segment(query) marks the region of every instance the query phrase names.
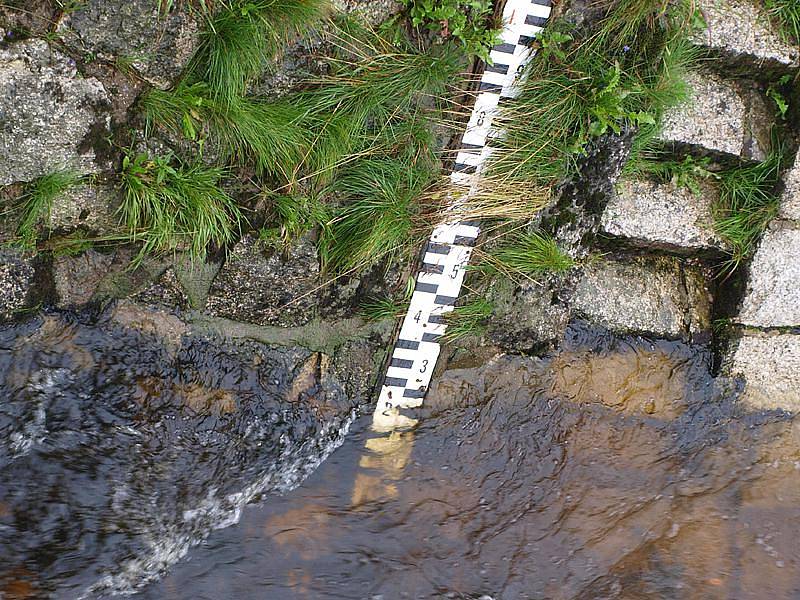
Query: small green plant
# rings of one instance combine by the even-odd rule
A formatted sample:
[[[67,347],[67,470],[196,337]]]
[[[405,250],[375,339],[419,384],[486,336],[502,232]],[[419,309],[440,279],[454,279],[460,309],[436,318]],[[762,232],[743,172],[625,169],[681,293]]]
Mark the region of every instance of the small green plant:
[[[408,309],[415,285],[415,278],[411,277],[407,282],[406,287],[402,295],[393,297],[388,295],[370,298],[362,305],[361,312],[362,316],[370,321],[379,321],[387,319],[395,319],[403,317]]]
[[[765,0],[765,5],[768,12],[773,19],[779,24],[784,35],[797,43],[800,43],[800,4],[795,0]]]
[[[263,72],[290,38],[301,33],[314,23],[321,19],[328,9],[327,0],[230,0],[221,5],[220,9],[210,17],[201,37],[200,45],[190,64],[190,81],[207,83],[212,98],[226,106],[245,94],[248,83]]]
[[[716,179],[720,176],[708,169],[712,160],[708,157],[699,158],[689,155],[685,156],[682,161],[661,157],[660,152],[653,155],[639,155],[627,163],[625,169],[627,175],[649,176],[663,183],[671,182],[677,186],[687,188],[695,195],[699,196],[702,192],[700,184],[701,180]]]
[[[204,258],[210,244],[222,249],[235,239],[243,219],[240,210],[232,198],[218,186],[226,173],[225,169],[205,166],[201,163],[187,164],[176,161],[170,156],[152,158],[144,153],[129,153],[124,157],[121,180],[124,198],[119,210],[122,223],[128,233],[130,241],[143,243],[139,258],[145,255],[181,250],[186,251],[194,258]]]
[[[48,217],[52,209],[53,203],[58,196],[81,182],[82,176],[74,170],[64,169],[43,176],[31,183],[26,189],[19,201],[20,218],[17,227],[17,233],[23,246],[31,246],[35,244],[37,235],[36,228],[41,220]]]
[[[279,223],[277,236],[285,246],[316,226],[326,227],[331,217],[331,210],[316,196],[302,196],[278,195],[272,194],[270,198],[275,220]]]
[[[731,257],[726,266],[726,270],[732,270],[744,259],[751,255],[761,235],[778,210],[778,198],[775,191],[779,178],[783,157],[783,148],[779,147],[761,163],[736,167],[720,174],[720,199],[712,208],[715,230],[729,246]]]
[[[792,76],[787,74],[783,76],[775,82],[770,85],[767,90],[767,96],[773,100],[781,117],[785,119],[789,109],[789,101],[783,90],[789,85],[792,80]]]
[[[555,240],[550,236],[542,232],[531,232],[512,236],[508,242],[490,254],[486,256],[483,267],[491,271],[497,271],[531,277],[535,277],[548,273],[558,273],[567,271],[575,265],[572,258],[559,248]]]
[[[336,194],[346,202],[324,232],[321,241],[321,255],[325,269],[335,272],[342,272],[371,266],[383,259],[390,259],[408,255],[420,240],[420,231],[414,224],[421,214],[419,199],[433,181],[435,171],[432,165],[410,165],[403,160],[370,158],[359,161],[341,170],[338,177],[331,185],[329,192]]]
[[[502,30],[493,18],[493,6],[491,0],[403,0],[414,27],[423,26],[430,31],[441,34],[442,38],[451,38],[459,41],[463,46],[465,53],[471,57],[475,56],[491,65],[489,54],[492,47],[497,44]]]
[[[486,321],[492,314],[494,308],[492,303],[487,300],[482,298],[478,298],[470,301],[463,305],[457,307],[452,311],[446,315],[447,327],[443,340],[447,343],[451,344],[467,336],[477,336],[482,334],[486,328]]]

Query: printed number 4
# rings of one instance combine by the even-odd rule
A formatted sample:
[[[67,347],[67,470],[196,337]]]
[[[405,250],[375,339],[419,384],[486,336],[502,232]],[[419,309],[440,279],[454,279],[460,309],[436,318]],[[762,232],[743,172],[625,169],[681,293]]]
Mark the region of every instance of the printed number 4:
[[[421,310],[414,316],[414,318],[415,322],[419,323],[422,315]]]

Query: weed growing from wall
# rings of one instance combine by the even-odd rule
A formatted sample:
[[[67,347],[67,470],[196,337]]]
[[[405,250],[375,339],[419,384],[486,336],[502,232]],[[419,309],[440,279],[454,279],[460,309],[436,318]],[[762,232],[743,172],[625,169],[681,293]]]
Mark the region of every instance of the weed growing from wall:
[[[17,232],[20,245],[27,247],[35,247],[37,235],[37,227],[42,220],[48,221],[53,204],[57,197],[80,183],[83,179],[80,173],[67,169],[63,169],[43,176],[28,185],[18,203],[19,217]]]
[[[187,164],[169,157],[151,157],[143,153],[130,153],[123,158],[121,184],[124,195],[119,211],[120,218],[131,242],[142,242],[139,260],[146,254],[184,251],[194,258],[204,258],[210,245],[221,249],[234,240],[244,219],[234,200],[220,188],[220,182],[226,173],[225,169],[205,166],[201,163]]]

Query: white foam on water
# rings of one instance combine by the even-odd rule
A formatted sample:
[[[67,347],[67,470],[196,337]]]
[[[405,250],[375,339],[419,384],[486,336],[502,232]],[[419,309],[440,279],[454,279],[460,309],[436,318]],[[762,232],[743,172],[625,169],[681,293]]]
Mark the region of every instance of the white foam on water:
[[[150,554],[130,560],[123,564],[112,574],[108,574],[92,585],[80,596],[80,600],[89,599],[102,594],[121,595],[132,595],[148,583],[153,581],[167,569],[186,556],[190,549],[203,541],[215,530],[225,528],[238,523],[243,507],[266,492],[287,493],[298,486],[326,460],[328,456],[342,444],[356,416],[356,410],[345,417],[325,424],[316,437],[286,448],[277,462],[286,466],[270,470],[238,492],[220,497],[213,488],[199,505],[183,512],[183,522],[178,526],[172,526],[165,530],[147,533]]]

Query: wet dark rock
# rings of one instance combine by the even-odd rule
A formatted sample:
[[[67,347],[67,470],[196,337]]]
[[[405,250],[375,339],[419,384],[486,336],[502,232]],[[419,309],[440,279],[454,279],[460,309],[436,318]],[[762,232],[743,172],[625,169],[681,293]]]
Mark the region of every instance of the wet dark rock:
[[[549,278],[545,281],[516,283],[502,277],[494,280],[487,291],[486,296],[493,306],[493,312],[488,324],[487,337],[491,343],[507,351],[527,353],[538,353],[561,339],[569,319],[569,308],[558,300],[555,290],[561,285],[555,278]]]
[[[108,97],[102,84],[94,79],[83,79],[78,76],[74,61],[41,40],[27,40],[0,49],[0,171],[0,185],[30,181],[58,169],[69,168],[85,173],[96,171],[94,144],[85,144],[88,137],[94,138],[106,133],[110,122],[108,111]]]
[[[200,22],[183,3],[178,3],[167,15],[159,12],[159,2],[148,0],[89,0],[81,3],[77,9],[66,14],[58,25],[57,30],[65,44],[74,52],[98,57],[111,62],[133,68],[152,84],[158,87],[166,88],[177,78],[190,59],[199,42]]]
[[[91,249],[74,256],[61,256],[53,259],[53,273],[56,291],[58,297],[57,306],[64,308],[76,308],[88,303],[94,296],[101,281],[106,276],[114,256],[110,254],[103,254]]]
[[[294,242],[286,252],[268,247],[252,234],[247,234],[232,250],[211,287],[205,310],[209,314],[243,322],[264,325],[296,326],[308,323],[317,313],[321,296],[319,274],[319,262],[314,241],[310,234]]]
[[[183,288],[179,282],[172,267],[168,267],[155,281],[131,297],[132,300],[150,306],[170,309],[187,310],[190,306],[189,300]]]
[[[124,302],[98,317],[50,314],[19,325],[0,327],[0,389],[5,400],[0,407],[0,484],[4,492],[0,523],[0,583],[22,565],[36,564],[32,584],[41,594],[56,593],[61,598],[75,598],[89,590],[92,597],[133,589],[179,559],[213,529],[235,522],[243,506],[264,494],[286,491],[299,484],[342,440],[356,405],[332,366],[335,359],[300,347],[273,347],[240,339],[234,345],[209,335],[199,336],[177,317]]]
[[[576,259],[586,256],[598,230],[601,217],[609,200],[614,194],[614,187],[630,154],[630,144],[635,131],[629,129],[620,136],[610,135],[603,136],[590,145],[585,156],[579,159],[578,174],[560,187],[557,201],[542,213],[541,225],[544,230],[553,233],[560,246]]]

